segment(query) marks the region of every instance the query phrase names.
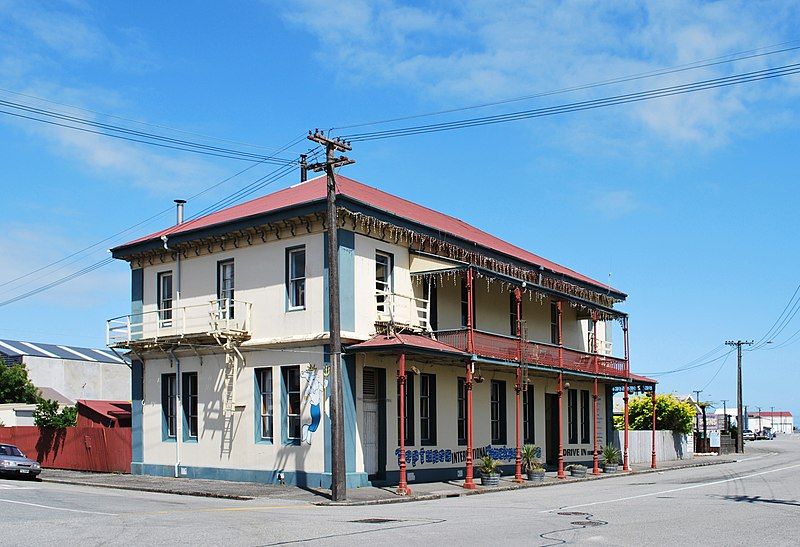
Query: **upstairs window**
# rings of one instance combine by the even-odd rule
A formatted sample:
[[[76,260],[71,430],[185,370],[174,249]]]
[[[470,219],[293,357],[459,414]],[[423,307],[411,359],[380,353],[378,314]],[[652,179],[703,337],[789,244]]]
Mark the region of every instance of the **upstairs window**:
[[[513,292],[509,294],[510,298],[510,332],[511,336],[519,336],[518,328],[518,324],[517,303],[516,298]]]
[[[222,319],[234,319],[234,262],[232,259],[224,261],[218,263],[217,295],[219,302],[219,308]]]
[[[438,331],[438,293],[434,278],[423,279],[423,297],[429,301],[428,304],[429,314],[427,318],[429,330]]]
[[[288,305],[290,309],[301,309],[305,308],[306,300],[306,256],[305,247],[299,247],[295,248],[287,249],[287,289]]]
[[[157,273],[157,299],[159,327],[172,327],[173,292],[173,280],[172,271]]]
[[[376,293],[377,309],[378,313],[387,313],[387,301],[393,290],[392,283],[392,276],[393,262],[391,254],[377,252],[375,256],[376,273],[375,277],[376,281]]]
[[[560,344],[559,333],[559,315],[557,302],[551,301],[550,309],[551,321],[551,344]]]
[[[461,283],[461,326],[466,328],[468,319],[468,312],[469,300],[468,289],[466,279],[462,278]],[[476,304],[475,299],[473,296],[472,307],[472,328],[476,330]]]

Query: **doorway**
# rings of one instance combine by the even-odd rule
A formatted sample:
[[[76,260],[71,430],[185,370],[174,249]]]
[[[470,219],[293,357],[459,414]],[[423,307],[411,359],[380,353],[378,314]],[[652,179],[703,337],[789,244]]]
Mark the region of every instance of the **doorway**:
[[[558,409],[558,394],[545,393],[545,426],[546,448],[546,462],[548,466],[553,467],[557,466],[558,462],[559,438]]]
[[[379,480],[385,478],[386,458],[386,429],[385,425],[386,417],[385,370],[371,367],[364,367],[363,372],[362,392],[363,402],[363,423],[362,446],[364,457],[364,470],[370,480]]]

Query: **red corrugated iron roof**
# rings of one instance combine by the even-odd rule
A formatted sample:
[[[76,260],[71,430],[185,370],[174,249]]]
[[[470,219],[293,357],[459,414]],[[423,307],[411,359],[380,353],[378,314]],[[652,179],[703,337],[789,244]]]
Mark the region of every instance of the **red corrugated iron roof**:
[[[461,350],[425,336],[407,333],[397,333],[393,335],[382,334],[377,335],[367,341],[352,345],[347,348],[347,352],[356,351],[376,351],[394,349],[401,349],[410,353],[420,352],[425,353],[441,353],[464,357],[470,357],[470,354],[461,351]]]
[[[791,411],[765,411],[763,412],[754,412],[749,414],[753,416],[770,417],[792,417]]]
[[[657,384],[657,380],[644,376],[630,373],[631,380],[635,383],[653,385]]]
[[[121,417],[131,417],[131,402],[127,401],[90,400],[78,400],[77,402],[79,406],[84,406],[105,417],[117,419]]]
[[[488,249],[597,287],[621,294],[618,290],[493,236],[459,219],[428,208],[343,176],[336,175],[338,195],[342,195],[377,209],[454,236]],[[326,181],[324,177],[320,177],[255,199],[146,236],[122,245],[118,249],[146,241],[157,240],[164,236],[176,235],[272,212],[324,199],[326,194]]]

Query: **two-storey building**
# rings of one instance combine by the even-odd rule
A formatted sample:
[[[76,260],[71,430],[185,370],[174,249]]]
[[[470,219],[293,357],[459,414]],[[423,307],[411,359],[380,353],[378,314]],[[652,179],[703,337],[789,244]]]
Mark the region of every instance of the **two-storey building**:
[[[563,462],[592,462],[605,443],[611,424],[612,390],[655,385],[653,381],[630,374],[627,355],[627,316],[613,307],[627,297],[622,292],[503,241],[461,221],[338,175],[338,228],[346,459],[348,485],[398,484],[405,466],[408,482],[463,478],[469,486],[473,458],[489,453],[513,471],[520,443],[536,444],[547,464],[563,470]],[[113,255],[131,264],[131,312],[108,322],[108,345],[130,350],[133,363],[133,473],[329,486],[331,465],[330,447],[325,178],[318,178],[158,232],[113,249]],[[616,321],[623,340],[613,345],[611,333]]]

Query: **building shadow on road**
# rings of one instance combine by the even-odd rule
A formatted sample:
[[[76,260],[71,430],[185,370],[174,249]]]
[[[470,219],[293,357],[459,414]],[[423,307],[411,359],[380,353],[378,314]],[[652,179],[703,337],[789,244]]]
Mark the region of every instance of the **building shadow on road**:
[[[723,499],[736,502],[755,503],[762,503],[795,506],[800,506],[800,502],[793,500],[786,500],[767,498],[763,498],[759,496],[731,495],[719,496]]]

